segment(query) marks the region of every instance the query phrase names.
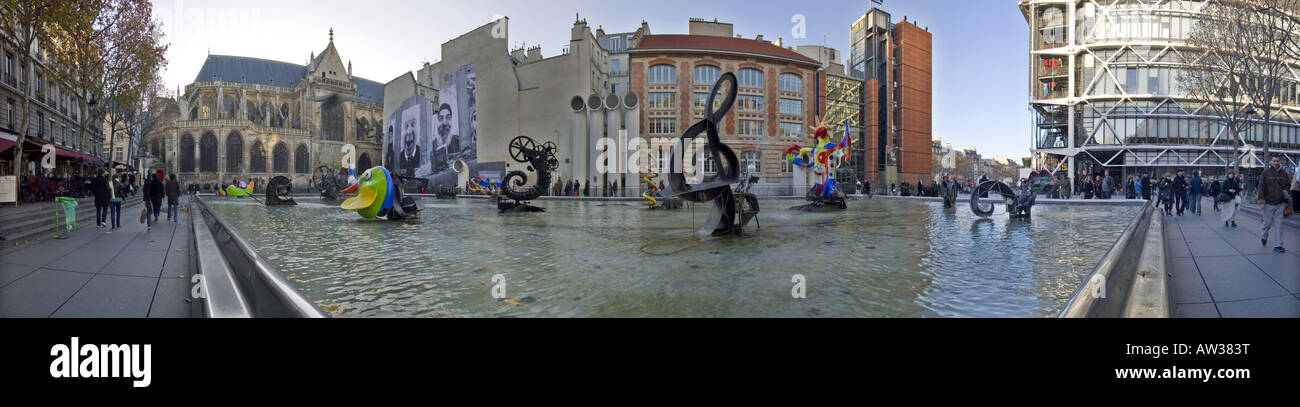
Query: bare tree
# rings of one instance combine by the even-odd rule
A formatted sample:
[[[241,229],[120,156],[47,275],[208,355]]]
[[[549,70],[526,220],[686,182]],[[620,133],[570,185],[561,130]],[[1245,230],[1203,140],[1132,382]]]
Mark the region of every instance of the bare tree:
[[[1295,47],[1295,32],[1300,26],[1294,14],[1299,0],[1218,0],[1205,3],[1201,20],[1192,29],[1188,42],[1196,49],[1182,74],[1183,91],[1205,102],[1218,121],[1229,128],[1234,153],[1231,163],[1240,172],[1241,146],[1248,144],[1245,135],[1255,124],[1263,124],[1264,154],[1269,154],[1272,116],[1280,97],[1280,90],[1290,70],[1291,49]],[[1260,120],[1251,120],[1257,114]]]
[[[1295,46],[1295,32],[1300,26],[1289,14],[1295,11],[1296,0],[1241,0],[1245,10],[1243,24],[1239,27],[1246,39],[1241,57],[1246,61],[1245,75],[1241,81],[1243,92],[1257,114],[1261,114],[1263,129],[1263,155],[1266,161],[1270,154],[1273,112],[1278,109],[1282,87],[1290,76],[1292,65],[1289,61],[1289,49]]]

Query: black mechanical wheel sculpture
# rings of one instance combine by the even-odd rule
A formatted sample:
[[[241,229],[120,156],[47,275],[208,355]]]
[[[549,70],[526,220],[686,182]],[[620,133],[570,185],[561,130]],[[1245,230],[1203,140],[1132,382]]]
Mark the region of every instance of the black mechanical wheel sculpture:
[[[734,151],[720,140],[719,132],[720,124],[735,102],[737,95],[737,79],[734,73],[728,72],[723,74],[713,86],[706,101],[706,117],[683,132],[670,154],[669,189],[660,195],[664,197],[676,197],[694,202],[713,202],[713,208],[708,219],[697,233],[707,236],[740,235],[743,227],[758,213],[757,198],[744,191],[740,196],[745,201],[743,214],[738,208],[736,195],[731,186],[739,182],[739,161]],[[717,175],[714,181],[698,184],[688,184],[678,162],[680,154],[675,150],[679,147],[688,146],[702,133],[706,135],[707,147],[717,158]],[[727,91],[721,103],[715,106],[714,102],[725,82]]]
[[[1031,216],[1031,210],[1036,201],[1037,194],[1042,192],[1044,188],[1041,184],[1037,186],[1025,179],[1018,191],[1000,181],[985,181],[978,185],[972,193],[970,204],[973,213],[981,217],[990,217],[994,211],[993,204],[984,205],[980,203],[980,195],[990,196],[995,194],[1002,196],[1007,206],[1007,211],[1011,218],[1028,220]],[[1048,184],[1048,189],[1055,184]]]
[[[265,205],[271,206],[290,205],[296,205],[296,201],[292,197],[292,183],[290,179],[284,176],[276,176],[269,181],[266,191],[266,196]]]
[[[557,145],[553,142],[548,141],[543,145],[543,149],[548,156],[547,162],[549,166],[551,172],[556,172],[559,168],[559,164],[558,160],[556,156],[558,149]]]
[[[337,173],[327,166],[320,166],[314,172],[310,182],[310,187],[319,193],[323,200],[328,201],[332,201],[338,198],[341,190],[345,187],[339,179]]]
[[[535,172],[537,178],[533,186],[527,189],[521,190],[529,181],[528,173],[517,170],[508,172],[502,179],[501,194],[515,202],[498,201],[498,208],[500,213],[513,212],[545,212],[544,208],[528,205],[527,201],[536,199],[544,194],[551,184],[551,171],[559,167],[555,155],[556,149],[554,143],[548,143],[539,148],[531,138],[524,136],[518,136],[509,142],[509,153],[512,159],[519,163],[528,164],[528,170]]]

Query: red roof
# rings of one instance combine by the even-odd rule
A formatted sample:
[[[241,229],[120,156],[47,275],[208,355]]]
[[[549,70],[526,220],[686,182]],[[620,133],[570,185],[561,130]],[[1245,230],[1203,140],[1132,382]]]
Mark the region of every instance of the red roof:
[[[753,39],[717,36],[697,35],[649,35],[642,38],[638,46],[630,50],[630,52],[653,50],[677,50],[681,49],[708,50],[754,54],[780,58],[791,59],[812,64],[818,64],[818,62],[794,51],[766,42]]]

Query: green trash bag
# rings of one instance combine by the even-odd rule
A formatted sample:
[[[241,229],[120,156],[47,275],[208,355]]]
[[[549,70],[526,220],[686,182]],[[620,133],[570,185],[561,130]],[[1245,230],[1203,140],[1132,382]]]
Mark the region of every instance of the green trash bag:
[[[75,208],[78,204],[75,199],[68,197],[56,197],[56,204],[62,209],[66,223],[66,230],[73,230],[76,220],[76,213]]]

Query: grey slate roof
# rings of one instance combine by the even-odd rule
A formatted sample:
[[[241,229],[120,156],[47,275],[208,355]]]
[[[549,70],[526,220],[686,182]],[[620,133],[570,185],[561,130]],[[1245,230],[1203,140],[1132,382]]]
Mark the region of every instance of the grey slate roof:
[[[288,87],[295,87],[307,76],[307,68],[303,65],[257,58],[222,55],[208,55],[194,82],[217,80],[221,81],[249,83]],[[383,95],[383,84],[370,80],[353,76],[353,82],[357,88],[357,99],[370,102],[382,103]]]

